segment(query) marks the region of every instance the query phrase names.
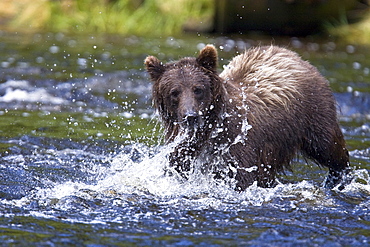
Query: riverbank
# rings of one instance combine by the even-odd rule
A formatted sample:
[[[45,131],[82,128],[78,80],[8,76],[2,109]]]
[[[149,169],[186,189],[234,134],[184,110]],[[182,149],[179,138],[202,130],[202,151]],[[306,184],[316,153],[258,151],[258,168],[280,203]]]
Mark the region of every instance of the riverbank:
[[[101,33],[145,36],[150,37],[164,37],[172,35],[178,35],[185,31],[208,32],[219,29],[219,12],[214,0],[165,0],[161,1],[151,0],[99,0],[95,1],[87,0],[61,0],[57,1],[45,0],[1,0],[0,5],[0,30],[14,32],[30,33],[45,32],[78,34],[83,33],[92,34]],[[322,23],[321,33],[330,35],[334,39],[355,44],[370,44],[370,12],[367,4],[363,1],[358,1],[358,5],[347,8],[355,8],[347,15],[343,14],[341,18],[333,18]],[[286,31],[291,29],[284,21],[284,7],[281,13],[273,15],[274,19],[281,15],[283,22],[272,21]],[[272,28],[264,19],[259,21],[254,18],[254,23],[268,25],[261,30]],[[294,20],[291,24],[297,29],[304,29]],[[305,24],[304,16],[308,21],[307,15],[303,15],[302,19],[298,14],[299,19]],[[258,4],[254,3],[249,9],[259,8]],[[237,23],[233,20],[229,26],[236,27]],[[244,11],[248,8],[243,5],[239,10]],[[242,18],[246,22],[248,14]],[[274,35],[281,35],[282,33],[275,32]],[[263,13],[267,19],[268,13]],[[226,30],[219,32],[227,34]],[[241,33],[247,34],[248,30]],[[231,4],[227,4],[229,9]]]
[[[49,31],[54,32],[83,33],[105,33],[128,34],[146,36],[172,35],[180,32],[188,25],[195,23],[199,26],[209,26],[212,20],[214,11],[212,0],[180,0],[176,1],[170,0],[159,1],[153,0],[99,0],[95,1],[85,0],[74,1],[70,0],[51,1],[49,0],[21,0],[17,1],[9,0],[3,0],[0,4],[0,25],[3,30],[11,31],[32,32]]]

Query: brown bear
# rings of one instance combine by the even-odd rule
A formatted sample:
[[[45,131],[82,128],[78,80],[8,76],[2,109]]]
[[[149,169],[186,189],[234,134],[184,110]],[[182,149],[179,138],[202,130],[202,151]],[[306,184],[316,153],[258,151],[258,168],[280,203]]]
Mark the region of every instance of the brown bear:
[[[176,142],[176,146],[169,155],[170,166],[174,167],[177,172],[186,178],[194,169],[195,162],[201,162],[201,169],[213,171],[216,178],[229,177],[236,179],[236,190],[242,191],[256,181],[258,186],[267,187],[275,186],[277,173],[284,172],[284,168],[289,169],[291,160],[300,152],[320,165],[328,167],[330,171],[324,185],[329,188],[338,187],[343,188],[350,180],[349,156],[345,144],[344,138],[337,121],[335,100],[327,81],[313,66],[299,57],[295,52],[276,46],[263,46],[252,48],[233,58],[221,74],[217,74],[218,54],[214,46],[208,45],[202,49],[197,57],[187,57],[177,61],[164,64],[152,55],[145,58],[145,65],[153,84],[153,103],[164,125],[167,143]]]

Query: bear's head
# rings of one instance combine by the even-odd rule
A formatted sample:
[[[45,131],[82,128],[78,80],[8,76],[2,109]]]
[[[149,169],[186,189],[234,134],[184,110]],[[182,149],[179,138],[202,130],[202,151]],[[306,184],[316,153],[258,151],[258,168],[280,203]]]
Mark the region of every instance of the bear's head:
[[[175,128],[174,125],[187,130],[193,130],[203,126],[218,114],[220,113],[223,102],[223,90],[222,82],[217,73],[217,59],[218,61],[217,51],[213,45],[208,45],[202,49],[197,57],[189,57],[173,62],[165,64],[161,63],[155,56],[148,56],[145,60],[145,65],[150,77],[153,82],[153,100],[154,106],[158,111],[162,121],[163,121],[167,130]]]

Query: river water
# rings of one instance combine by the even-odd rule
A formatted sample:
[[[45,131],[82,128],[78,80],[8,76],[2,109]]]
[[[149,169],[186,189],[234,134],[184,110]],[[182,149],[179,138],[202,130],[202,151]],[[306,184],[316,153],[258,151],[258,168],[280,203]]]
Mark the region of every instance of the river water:
[[[348,44],[338,44],[329,40],[322,40],[290,38],[280,39],[237,37],[207,37],[203,35],[190,35],[177,38],[171,37],[152,39],[138,37],[106,36],[70,36],[59,33],[31,34],[18,34],[0,33],[0,242],[5,246],[124,246],[368,246],[370,242],[370,48]],[[355,180],[342,191],[324,189],[322,185],[327,171],[300,157],[294,162],[293,171],[279,177],[281,181],[289,181],[267,189],[253,186],[238,194],[229,185],[216,182],[207,175],[195,174],[186,182],[165,174],[167,148],[162,145],[162,130],[151,107],[151,85],[143,68],[143,60],[149,53],[167,62],[185,56],[195,56],[198,50],[208,42],[219,48],[220,68],[235,55],[253,45],[273,43],[291,48],[317,67],[330,82],[338,102],[339,121],[349,150]]]

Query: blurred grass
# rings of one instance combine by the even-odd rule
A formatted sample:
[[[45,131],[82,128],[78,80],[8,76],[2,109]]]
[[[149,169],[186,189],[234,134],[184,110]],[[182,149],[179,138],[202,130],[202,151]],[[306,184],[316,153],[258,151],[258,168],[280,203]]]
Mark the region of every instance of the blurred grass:
[[[346,12],[344,10],[341,14],[338,19],[334,20],[334,18],[331,22],[327,21],[323,23],[323,27],[329,35],[344,43],[359,44],[370,45],[370,0],[357,1],[358,2],[355,8]]]
[[[162,36],[175,35],[185,30],[193,30],[208,31],[212,29],[215,7],[214,0],[0,0],[0,26],[1,30],[25,32],[48,32],[81,33],[108,33],[157,37]],[[367,5],[363,9],[365,14],[360,15],[365,17],[358,22],[349,25],[344,12],[341,19],[325,25],[328,34],[345,42],[365,44],[370,44],[370,12]]]
[[[368,9],[367,11],[362,19],[358,22],[353,23],[349,23],[344,17],[338,23],[330,24],[326,25],[326,28],[329,34],[340,39],[345,42],[355,44],[370,44],[370,12]]]
[[[98,32],[105,33],[112,33],[156,36],[174,34],[179,33],[189,23],[196,23],[201,26],[211,25],[214,9],[212,0],[163,0],[159,1],[155,0],[2,0],[0,3],[0,24],[8,30],[25,31],[43,31],[81,33],[94,33]]]

